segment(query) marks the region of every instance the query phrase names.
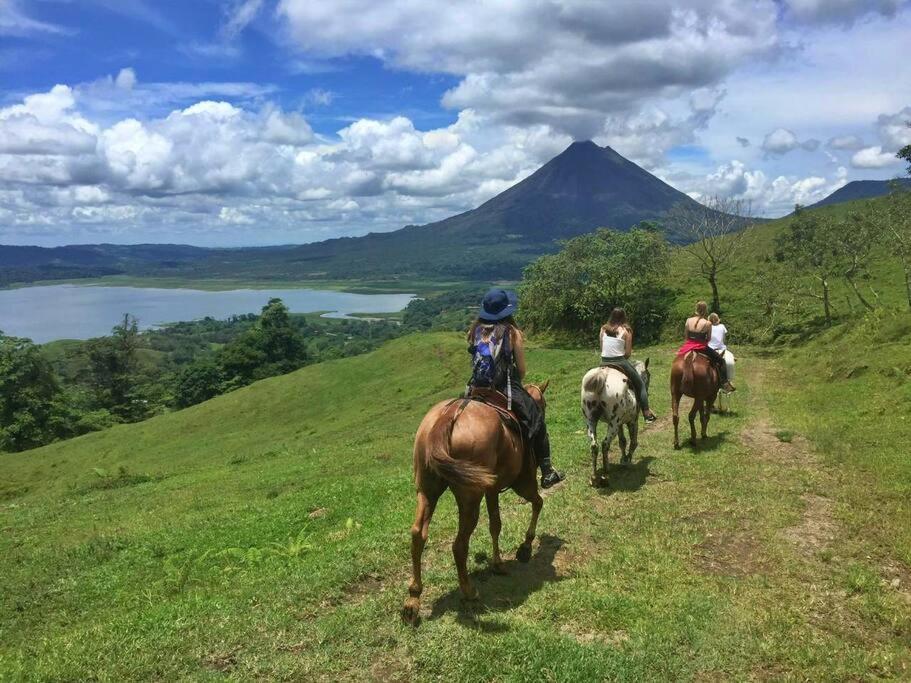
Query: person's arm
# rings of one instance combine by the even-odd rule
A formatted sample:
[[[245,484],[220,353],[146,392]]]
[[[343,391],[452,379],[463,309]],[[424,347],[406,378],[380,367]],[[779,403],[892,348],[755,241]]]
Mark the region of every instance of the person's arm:
[[[520,382],[523,381],[526,374],[526,366],[524,348],[524,341],[520,332],[513,329],[511,335],[512,348],[516,366],[518,370]]]
[[[633,333],[631,328],[627,326],[625,330],[625,350],[624,357],[627,358],[631,357],[633,342]]]

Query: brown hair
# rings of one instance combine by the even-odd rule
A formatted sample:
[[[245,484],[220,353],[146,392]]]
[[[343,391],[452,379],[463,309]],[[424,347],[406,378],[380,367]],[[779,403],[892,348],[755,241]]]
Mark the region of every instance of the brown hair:
[[[608,323],[602,326],[602,331],[607,335],[615,338],[619,330],[627,327],[627,319],[625,311],[622,307],[615,307],[611,312]]]
[[[709,315],[709,321],[714,325],[719,324],[720,322],[720,318],[717,313],[713,312]]]
[[[708,307],[706,301],[697,301],[695,311],[695,315],[701,318],[707,318],[708,314]]]
[[[490,326],[495,333],[505,331],[508,327],[513,335],[517,335],[521,338],[523,334],[521,329],[516,323],[513,316],[509,316],[499,321],[493,322],[483,320],[479,317],[472,322],[468,330],[467,337],[468,344],[474,344],[476,330],[480,326]],[[512,340],[512,336],[509,338]]]

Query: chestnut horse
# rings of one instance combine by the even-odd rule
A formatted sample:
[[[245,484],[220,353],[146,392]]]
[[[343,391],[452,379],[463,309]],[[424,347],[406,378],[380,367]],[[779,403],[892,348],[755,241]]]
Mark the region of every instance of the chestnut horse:
[[[680,398],[684,395],[691,397],[694,401],[688,416],[691,430],[691,444],[696,445],[695,416],[699,411],[701,426],[701,438],[705,439],[711,411],[720,387],[719,374],[706,355],[691,351],[682,356],[675,358],[671,368],[670,379],[671,399],[674,430],[674,449],[680,449],[678,433],[679,411]]]
[[[411,529],[412,577],[401,617],[408,623],[417,624],[422,590],[421,567],[422,555],[428,536],[428,529],[437,501],[448,487],[454,492],[459,512],[459,526],[452,548],[462,595],[467,600],[477,599],[478,595],[469,578],[467,564],[470,537],[478,522],[481,500],[486,499],[492,543],[491,567],[494,572],[506,573],[498,544],[501,527],[498,494],[509,487],[532,504],[532,516],[524,540],[517,552],[517,559],[522,562],[529,561],[538,518],[543,505],[537,482],[537,464],[532,456],[527,457],[521,436],[505,425],[496,409],[480,401],[470,401],[463,406],[461,401],[445,401],[435,405],[422,420],[414,443],[414,467],[417,501],[415,521]],[[546,382],[542,385],[527,385],[526,389],[543,411]]]

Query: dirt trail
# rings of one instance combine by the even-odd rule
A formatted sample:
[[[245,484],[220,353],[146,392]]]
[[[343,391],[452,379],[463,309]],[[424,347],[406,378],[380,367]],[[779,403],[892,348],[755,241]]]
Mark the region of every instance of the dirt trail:
[[[832,490],[836,483],[833,476],[822,464],[818,455],[804,437],[780,428],[772,421],[767,401],[769,396],[766,388],[768,364],[764,362],[748,363],[747,374],[751,390],[747,405],[752,417],[739,435],[740,442],[752,452],[755,457],[779,467],[812,472],[815,491],[806,491],[800,496],[805,506],[799,523],[781,530],[781,535],[805,556],[815,555],[829,546],[838,532],[838,525],[834,515],[834,502],[820,493]]]

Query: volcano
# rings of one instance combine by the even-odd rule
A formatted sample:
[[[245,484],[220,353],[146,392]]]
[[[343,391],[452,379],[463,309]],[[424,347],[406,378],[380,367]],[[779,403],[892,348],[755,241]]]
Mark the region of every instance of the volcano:
[[[575,142],[528,177],[474,209],[434,223],[356,237],[338,238],[312,244],[257,248],[225,249],[199,249],[169,245],[137,245],[126,247],[91,245],[46,249],[27,247],[3,247],[0,251],[0,266],[6,257],[17,263],[27,256],[34,279],[49,279],[59,272],[68,277],[91,276],[85,273],[108,274],[112,272],[147,276],[239,278],[258,280],[281,280],[389,278],[432,278],[493,280],[518,278],[526,264],[540,255],[558,250],[559,242],[603,227],[625,231],[643,221],[662,221],[675,205],[696,205],[695,201],[609,148],[587,141]],[[667,235],[670,242],[684,243],[684,237],[669,230]]]

